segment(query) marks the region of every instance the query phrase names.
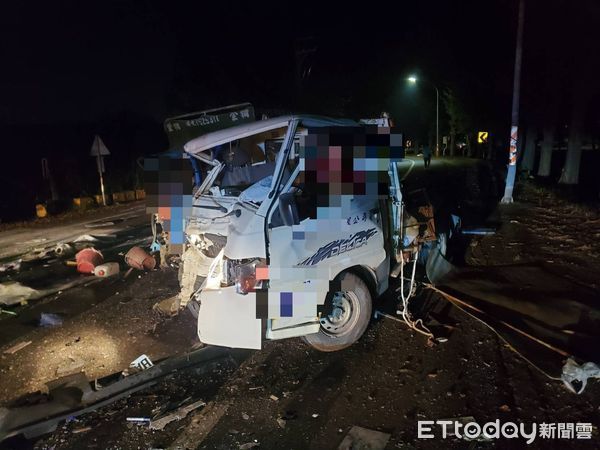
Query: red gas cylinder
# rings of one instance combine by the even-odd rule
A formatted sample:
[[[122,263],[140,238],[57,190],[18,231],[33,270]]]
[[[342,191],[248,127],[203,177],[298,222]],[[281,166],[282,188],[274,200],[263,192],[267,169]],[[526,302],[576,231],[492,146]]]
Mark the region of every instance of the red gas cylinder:
[[[103,263],[103,257],[102,253],[97,250],[93,248],[86,248],[76,253],[77,271],[81,273],[89,274],[93,273],[96,266]]]
[[[132,247],[125,256],[125,261],[129,266],[139,270],[151,270],[155,268],[156,262],[155,258],[151,255],[150,255],[141,248],[139,247]]]

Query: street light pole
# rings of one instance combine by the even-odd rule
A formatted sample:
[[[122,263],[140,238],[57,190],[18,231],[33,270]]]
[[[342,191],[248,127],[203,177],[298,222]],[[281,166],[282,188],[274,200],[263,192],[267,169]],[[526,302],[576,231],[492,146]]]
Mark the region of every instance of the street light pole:
[[[434,84],[434,87],[436,91],[436,153],[436,157],[439,157],[439,145],[440,147],[439,138],[439,92],[438,88]]]
[[[439,140],[439,91],[436,85],[427,80],[427,82],[433,86],[436,92],[436,137],[435,152],[436,156],[439,156],[439,149],[440,145]],[[416,84],[417,80],[416,76],[410,76],[406,79],[412,84]]]

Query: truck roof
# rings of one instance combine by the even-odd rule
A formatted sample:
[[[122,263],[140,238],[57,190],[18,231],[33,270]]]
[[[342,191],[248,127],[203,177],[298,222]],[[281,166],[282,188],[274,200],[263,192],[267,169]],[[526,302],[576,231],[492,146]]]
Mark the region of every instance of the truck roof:
[[[239,125],[205,134],[190,141],[184,145],[185,152],[191,154],[197,154],[219,145],[260,133],[287,126],[290,121],[297,118],[302,126],[307,127],[359,126],[357,122],[347,119],[339,119],[320,116],[308,115],[288,115]]]

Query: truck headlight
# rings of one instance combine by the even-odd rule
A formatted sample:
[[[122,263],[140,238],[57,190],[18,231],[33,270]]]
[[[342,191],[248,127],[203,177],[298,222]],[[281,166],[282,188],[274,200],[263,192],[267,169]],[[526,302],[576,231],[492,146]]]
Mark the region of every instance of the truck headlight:
[[[235,281],[236,291],[237,293],[245,295],[250,292],[254,292],[258,288],[262,287],[263,280],[256,280],[256,266],[265,266],[265,261],[261,259],[256,259],[248,262],[237,264],[234,266],[233,271]]]

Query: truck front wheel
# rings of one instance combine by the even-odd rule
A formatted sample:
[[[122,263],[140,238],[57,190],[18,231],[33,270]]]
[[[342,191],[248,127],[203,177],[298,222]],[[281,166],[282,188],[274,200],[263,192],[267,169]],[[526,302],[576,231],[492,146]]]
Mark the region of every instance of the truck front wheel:
[[[370,320],[372,307],[372,300],[370,292],[365,282],[355,274],[345,272],[339,278],[339,290],[328,293],[323,314],[321,315],[319,332],[305,336],[305,341],[317,350],[330,352],[340,350],[350,346],[362,336],[366,329]]]

